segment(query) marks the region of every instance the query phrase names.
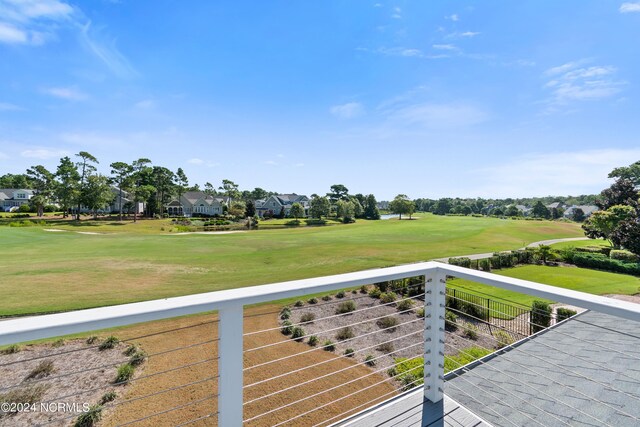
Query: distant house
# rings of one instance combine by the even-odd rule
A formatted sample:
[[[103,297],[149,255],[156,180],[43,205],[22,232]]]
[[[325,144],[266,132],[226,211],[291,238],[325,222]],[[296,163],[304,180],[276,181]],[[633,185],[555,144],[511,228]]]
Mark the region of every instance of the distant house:
[[[294,203],[299,203],[303,207],[305,216],[307,216],[310,208],[310,199],[304,195],[298,195],[293,193],[291,194],[287,194],[273,195],[264,200],[256,200],[255,202],[257,215],[263,217],[265,214],[270,215],[279,215],[283,208],[285,216],[289,216],[291,208]]]
[[[574,211],[579,208],[580,210],[581,208],[584,213],[586,219],[587,218],[593,214],[595,212],[599,210],[598,206],[592,205],[573,205],[565,209],[564,216],[566,218],[572,218],[574,214]]]
[[[558,209],[563,209],[567,206],[562,202],[554,202],[545,206],[550,210],[555,208]]]
[[[182,194],[179,199],[175,199],[165,205],[166,212],[171,216],[185,216],[189,217],[195,215],[205,215],[207,216],[220,215],[224,214],[223,205],[228,204],[228,199],[223,197],[214,197],[202,191],[190,191]]]
[[[17,210],[21,206],[29,203],[30,200],[35,194],[33,190],[25,189],[0,189],[0,208],[4,211],[9,212]]]
[[[523,213],[524,216],[527,216],[530,212],[532,209],[524,205],[515,205],[516,208]]]
[[[377,204],[378,209],[383,210],[388,210],[389,208],[389,201],[379,201]]]

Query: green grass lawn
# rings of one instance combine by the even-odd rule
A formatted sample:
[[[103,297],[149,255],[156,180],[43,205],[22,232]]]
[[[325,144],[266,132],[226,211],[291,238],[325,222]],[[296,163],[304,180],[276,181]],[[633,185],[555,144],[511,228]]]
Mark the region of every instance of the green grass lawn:
[[[562,242],[551,245],[552,249],[562,249],[570,247],[584,247],[588,246],[601,247],[608,247],[610,246],[609,242],[602,239],[590,239],[588,240],[574,241],[566,242]]]
[[[623,294],[632,295],[640,292],[640,278],[632,276],[574,267],[557,267],[529,265],[503,270],[494,270],[493,273],[510,277],[537,282],[598,295],[611,294]],[[527,306],[531,306],[532,301],[538,298],[460,279],[453,279],[448,282],[448,286],[452,286],[458,288],[491,295],[495,298],[510,300]]]
[[[423,214],[421,219],[413,221],[362,221],[348,225],[253,231],[226,235],[185,235],[159,234],[159,228],[168,221],[143,221],[135,225],[128,221],[122,225],[115,221],[95,223],[88,221],[75,225],[53,224],[47,227],[70,230],[66,232],[45,232],[42,227],[17,228],[0,226],[0,264],[2,268],[0,315],[46,312],[101,306],[341,273],[463,254],[515,249],[524,243],[553,238],[576,237],[582,234],[578,225],[571,223],[540,221],[515,221],[490,218],[456,217],[441,217]],[[80,234],[75,231],[106,233],[100,235]]]

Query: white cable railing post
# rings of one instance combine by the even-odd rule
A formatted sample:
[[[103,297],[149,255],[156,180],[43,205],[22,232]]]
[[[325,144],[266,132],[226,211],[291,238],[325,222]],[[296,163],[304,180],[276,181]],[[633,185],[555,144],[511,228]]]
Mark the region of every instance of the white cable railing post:
[[[218,424],[222,427],[230,427],[241,426],[243,422],[243,305],[238,305],[220,309],[219,314],[219,353],[218,372],[219,376],[218,397]]]
[[[444,273],[438,272],[425,276],[425,305],[424,352],[424,396],[430,401],[434,403],[440,402],[443,398],[444,378],[444,373],[445,303],[446,277]]]

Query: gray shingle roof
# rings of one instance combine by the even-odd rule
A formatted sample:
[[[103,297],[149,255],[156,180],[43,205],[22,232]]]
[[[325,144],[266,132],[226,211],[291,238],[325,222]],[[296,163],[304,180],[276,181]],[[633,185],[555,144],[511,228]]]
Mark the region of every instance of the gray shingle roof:
[[[533,338],[514,349],[475,367],[460,376],[450,380],[445,385],[445,392],[465,407],[496,426],[516,425],[520,426],[547,425],[564,425],[559,420],[572,425],[609,425],[619,427],[638,426],[638,421],[621,413],[625,412],[640,419],[640,339],[636,338],[639,324],[596,312],[587,312]],[[473,399],[459,391],[457,387],[471,394]]]

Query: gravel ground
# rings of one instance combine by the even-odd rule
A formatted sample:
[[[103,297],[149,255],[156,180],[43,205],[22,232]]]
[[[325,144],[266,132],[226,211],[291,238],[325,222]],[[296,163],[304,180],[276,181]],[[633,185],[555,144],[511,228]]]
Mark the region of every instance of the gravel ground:
[[[328,302],[319,300],[317,304],[306,303],[301,307],[292,307],[291,323],[300,323],[303,315],[309,313],[315,316],[315,321],[301,326],[307,335],[317,335],[319,347],[327,340],[333,341],[336,346],[335,354],[343,355],[349,347],[355,351],[353,358],[361,363],[370,355],[376,358],[375,370],[390,368],[394,365],[394,359],[399,357],[408,358],[419,356],[423,353],[423,319],[417,315],[417,310],[422,304],[422,300],[414,300],[414,307],[409,312],[399,313],[395,304],[384,305],[378,300],[362,294],[346,293],[344,298],[334,298]],[[498,329],[474,320],[458,318],[458,324],[465,322],[473,323],[478,329],[478,339],[474,341],[463,336],[463,328],[459,327],[456,332],[446,331],[445,348],[445,355],[456,355],[461,350],[474,346],[494,349],[497,341],[489,335]],[[336,316],[336,309],[341,302],[353,300],[356,305],[356,311],[345,315]],[[376,323],[378,319],[386,316],[398,318],[398,326],[392,329],[382,330]],[[340,342],[335,335],[345,326],[350,326],[355,338]],[[380,344],[390,341],[394,348],[388,353],[378,348]],[[306,337],[303,342],[309,342]]]
[[[29,345],[22,348],[20,352],[0,355],[0,402],[23,402],[25,398],[18,396],[30,390],[37,403],[30,411],[11,414],[0,412],[0,426],[27,426],[45,423],[52,426],[65,426],[72,425],[82,410],[82,405],[86,403],[90,405],[96,404],[105,392],[111,390],[115,391],[120,399],[127,387],[111,385],[116,376],[117,366],[129,360],[123,353],[127,345],[120,343],[112,349],[100,351],[96,348],[98,344],[89,345],[83,340],[72,340],[58,347],[47,344]],[[43,363],[52,363],[52,371],[47,375],[40,378],[26,378]],[[58,409],[58,404],[71,404],[71,409]],[[77,411],[72,410],[74,404],[79,407]],[[135,370],[139,373],[142,367]]]

